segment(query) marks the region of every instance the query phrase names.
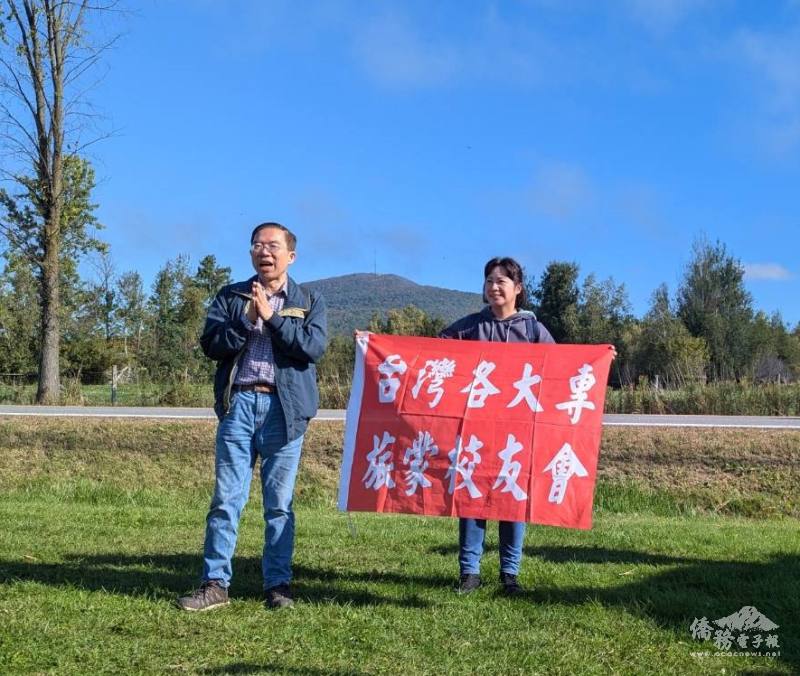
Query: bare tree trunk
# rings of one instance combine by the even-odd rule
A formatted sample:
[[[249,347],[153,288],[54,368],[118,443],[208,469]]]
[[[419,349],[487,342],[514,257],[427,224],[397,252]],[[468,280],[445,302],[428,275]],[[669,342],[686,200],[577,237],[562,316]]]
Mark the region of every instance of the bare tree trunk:
[[[58,243],[58,232],[52,232],[53,228],[49,225],[45,254],[42,267],[42,279],[41,333],[42,337],[38,386],[36,400],[40,404],[58,404],[60,397],[60,266]],[[51,223],[59,221],[53,218],[58,215],[51,212]]]
[[[57,404],[60,397],[60,251],[62,241],[61,218],[63,199],[63,67],[65,31],[61,15],[63,7],[54,8],[48,0],[44,0],[46,31],[46,52],[48,56],[51,93],[49,105],[50,125],[49,134],[40,139],[40,148],[38,170],[39,180],[46,186],[46,195],[42,271],[42,345],[40,361],[40,376],[37,394],[37,404]],[[40,79],[36,84],[37,100],[45,97],[44,75],[49,70],[41,65],[38,48],[34,50],[39,65],[37,73]],[[47,127],[46,107],[37,106],[37,128],[43,132]]]

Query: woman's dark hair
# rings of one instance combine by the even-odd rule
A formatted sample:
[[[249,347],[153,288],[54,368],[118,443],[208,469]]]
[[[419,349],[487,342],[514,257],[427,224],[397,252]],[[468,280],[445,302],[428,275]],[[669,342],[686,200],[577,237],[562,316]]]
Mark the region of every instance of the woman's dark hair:
[[[500,267],[504,269],[508,277],[516,284],[521,285],[521,291],[516,297],[515,309],[519,309],[525,307],[528,301],[523,268],[516,260],[510,257],[496,257],[491,259],[485,264],[484,271],[484,282],[495,267]],[[483,302],[489,302],[484,290],[483,295]]]

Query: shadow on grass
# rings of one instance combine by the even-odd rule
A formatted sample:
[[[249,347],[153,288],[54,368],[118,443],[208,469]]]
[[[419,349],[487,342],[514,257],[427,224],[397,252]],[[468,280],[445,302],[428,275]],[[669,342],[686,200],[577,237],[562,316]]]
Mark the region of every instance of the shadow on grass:
[[[300,564],[293,566],[298,582],[313,579],[327,583],[339,581],[400,584],[406,586],[421,586],[435,588],[442,588],[453,587],[457,576],[433,575],[419,575],[410,570],[406,572],[401,572],[380,570],[362,571],[329,569],[311,567]]]
[[[592,600],[606,606],[620,606],[633,615],[655,621],[658,625],[673,632],[693,650],[714,652],[719,649],[711,642],[694,641],[689,626],[695,618],[707,618],[714,628],[713,621],[736,613],[745,606],[752,606],[779,626],[774,632],[762,632],[762,639],[769,633],[777,634],[779,641],[780,661],[790,666],[794,673],[800,673],[800,555],[779,555],[762,562],[745,562],[671,559],[671,557],[654,557],[638,552],[598,550],[584,553],[568,552],[563,556],[552,553],[544,547],[544,558],[554,561],[606,562],[670,566],[667,570],[659,571],[633,569],[620,574],[620,584],[599,589],[590,587],[554,587],[538,586],[526,592],[523,598],[538,604],[582,604]],[[733,645],[731,651],[744,650]],[[739,632],[733,630],[734,641]]]
[[[523,548],[525,555],[551,562],[559,563],[568,562],[593,563],[616,563],[660,565],[689,564],[699,562],[697,558],[671,556],[630,550],[619,550],[600,547],[555,546],[547,547],[542,546],[538,547],[527,546]],[[432,548],[429,552],[443,555],[458,555],[459,548],[457,542]],[[492,551],[487,547],[487,552]]]
[[[0,583],[6,584],[15,581],[35,582],[60,587],[70,587],[92,591],[103,591],[158,600],[172,600],[191,589],[192,585],[198,583],[197,574],[202,567],[202,559],[199,555],[177,554],[145,555],[138,556],[109,555],[87,556],[66,555],[64,562],[55,564],[38,562],[0,559]],[[310,603],[356,606],[371,606],[392,605],[411,608],[424,608],[431,604],[415,595],[407,594],[400,598],[376,594],[368,588],[368,583],[409,581],[405,576],[350,572],[296,565],[294,586],[296,598]],[[231,588],[231,598],[262,599],[261,559],[254,557],[238,557],[234,559],[235,583]],[[354,583],[363,583],[363,587],[353,588]]]
[[[780,661],[790,665],[794,672],[800,673],[800,555],[777,555],[765,561],[746,562],[724,561],[664,555],[632,550],[569,546],[536,547],[525,547],[525,555],[553,563],[606,564],[621,564],[633,566],[631,570],[619,573],[619,585],[600,588],[587,587],[537,586],[536,579],[524,581],[534,587],[520,598],[538,604],[558,604],[579,605],[592,600],[606,606],[620,606],[633,615],[651,619],[661,626],[674,632],[697,651],[717,650],[712,642],[693,641],[689,628],[693,619],[704,617],[711,621],[733,614],[745,606],[754,606],[780,627],[775,631],[779,638]],[[457,556],[458,545],[454,543],[431,549],[433,553]],[[638,567],[667,566],[664,571]]]
[[[292,667],[282,663],[248,663],[238,662],[227,665],[205,669],[197,673],[214,675],[235,674],[261,674],[270,673],[293,674],[307,674],[311,676],[361,676],[367,673],[355,670],[315,669],[307,667]]]
[[[618,581],[599,586],[539,586],[534,578],[523,580],[533,588],[509,602],[578,606],[590,602],[623,609],[631,615],[653,622],[685,643],[689,651],[717,650],[711,642],[693,641],[689,627],[693,619],[705,617],[711,622],[737,612],[745,606],[753,606],[778,625],[780,662],[800,674],[800,556],[783,554],[761,561],[742,562],[668,556],[632,550],[618,550],[599,547],[526,547],[528,555],[558,564],[575,562],[591,566],[607,563],[625,564],[632,567],[618,574]],[[201,568],[201,556],[184,554],[146,555],[136,556],[73,556],[58,564],[0,559],[0,584],[20,580],[52,585],[169,600],[186,591]],[[387,604],[410,608],[427,608],[431,602],[416,595],[415,587],[447,588],[454,582],[448,577],[391,571],[334,569],[297,564],[295,586],[297,598],[311,603],[377,607]],[[231,595],[235,598],[261,599],[260,557],[235,558],[236,583]],[[256,673],[266,665],[235,663],[225,668],[232,673]],[[384,588],[401,586],[403,595]],[[450,554],[450,546],[436,550]]]

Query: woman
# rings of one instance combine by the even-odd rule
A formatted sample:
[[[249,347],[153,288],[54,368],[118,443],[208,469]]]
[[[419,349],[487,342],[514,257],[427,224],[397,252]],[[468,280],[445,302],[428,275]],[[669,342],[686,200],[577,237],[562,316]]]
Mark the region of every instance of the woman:
[[[490,259],[485,265],[483,299],[488,304],[482,311],[464,317],[442,331],[439,337],[466,340],[481,340],[499,342],[531,342],[554,343],[552,336],[530,311],[518,309],[526,304],[527,299],[522,268],[512,257]],[[459,555],[460,579],[458,590],[461,594],[472,592],[480,586],[480,562],[484,547],[486,520],[461,518],[459,525]],[[501,521],[499,525],[500,580],[506,593],[512,595],[522,592],[518,577],[526,523]]]

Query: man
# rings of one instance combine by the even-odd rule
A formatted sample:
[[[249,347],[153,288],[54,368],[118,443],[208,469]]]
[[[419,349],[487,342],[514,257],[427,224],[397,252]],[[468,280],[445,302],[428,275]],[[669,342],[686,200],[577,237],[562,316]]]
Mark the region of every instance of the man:
[[[268,222],[256,226],[251,235],[250,257],[257,276],[222,288],[211,305],[200,342],[205,355],[218,362],[214,386],[216,414],[220,420],[216,437],[215,488],[207,518],[202,585],[189,595],[178,599],[177,606],[188,611],[205,611],[228,604],[228,589],[232,576],[232,560],[241,512],[248,498],[251,477],[257,454],[261,457],[260,474],[264,507],[265,539],[262,561],[265,602],[270,609],[294,605],[290,584],[294,536],[293,492],[305,430],[319,403],[315,364],[325,351],[327,330],[325,304],[321,295],[304,291],[288,275],[288,268],[296,259],[296,238],[283,224]]]

